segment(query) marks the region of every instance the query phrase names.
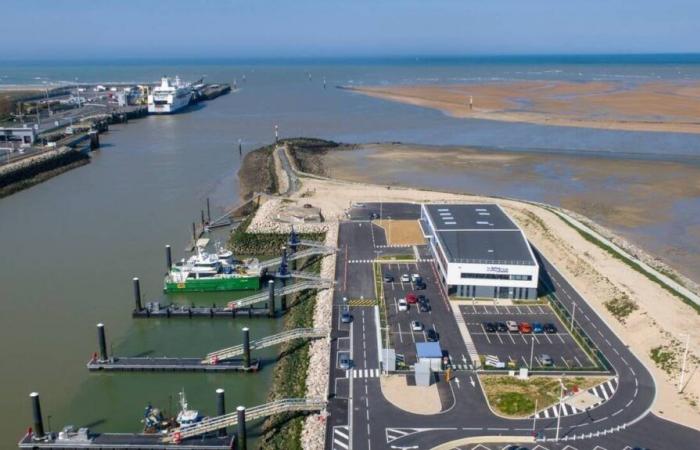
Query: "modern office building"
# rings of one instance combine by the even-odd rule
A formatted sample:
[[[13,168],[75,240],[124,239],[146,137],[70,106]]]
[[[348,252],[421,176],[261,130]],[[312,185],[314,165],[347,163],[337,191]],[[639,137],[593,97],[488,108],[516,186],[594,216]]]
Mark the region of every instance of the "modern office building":
[[[523,232],[497,204],[423,204],[421,208],[421,227],[437,263],[443,285],[451,297],[481,298],[537,299],[539,267],[529,244]]]

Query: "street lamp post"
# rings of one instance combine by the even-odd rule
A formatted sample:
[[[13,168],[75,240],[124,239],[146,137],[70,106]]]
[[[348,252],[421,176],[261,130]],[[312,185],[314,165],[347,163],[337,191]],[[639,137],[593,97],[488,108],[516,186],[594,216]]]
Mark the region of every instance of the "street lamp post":
[[[534,352],[534,335],[531,335],[531,348],[530,357],[529,368],[527,369],[531,370],[532,368]]]
[[[563,382],[561,378],[559,378],[560,388],[560,392],[558,412],[557,419],[556,434],[555,441],[559,442],[560,428],[560,424],[562,412],[562,402],[564,391],[564,387]]]
[[[577,303],[573,302],[573,309],[570,326],[570,327],[573,332],[575,314],[576,310],[576,304]]]
[[[533,418],[533,424],[532,433],[534,437],[536,434],[536,426],[537,410],[538,412],[537,406],[537,402],[538,404],[537,398],[535,398],[535,404]]]

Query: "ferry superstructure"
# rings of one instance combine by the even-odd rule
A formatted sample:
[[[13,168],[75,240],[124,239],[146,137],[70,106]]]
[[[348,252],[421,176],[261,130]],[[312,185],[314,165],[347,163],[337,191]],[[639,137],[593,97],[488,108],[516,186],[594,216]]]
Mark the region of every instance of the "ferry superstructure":
[[[172,114],[183,108],[189,104],[193,96],[193,91],[191,85],[183,82],[176,76],[174,81],[167,77],[161,78],[161,84],[153,89],[152,93],[148,97],[148,112],[152,114]]]

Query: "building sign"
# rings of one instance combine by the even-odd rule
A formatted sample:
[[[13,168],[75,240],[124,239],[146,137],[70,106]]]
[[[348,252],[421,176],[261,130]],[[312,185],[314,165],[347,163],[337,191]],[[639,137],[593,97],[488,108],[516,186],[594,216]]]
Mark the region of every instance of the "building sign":
[[[496,273],[507,274],[509,273],[508,268],[504,267],[494,266],[487,266],[486,268],[486,272],[489,273]]]

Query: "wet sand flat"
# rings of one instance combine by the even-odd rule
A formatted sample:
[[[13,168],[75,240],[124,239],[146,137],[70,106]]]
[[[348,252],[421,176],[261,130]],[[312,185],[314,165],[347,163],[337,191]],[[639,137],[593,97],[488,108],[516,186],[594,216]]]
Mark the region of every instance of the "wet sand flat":
[[[506,83],[431,85],[403,85],[356,87],[344,87],[350,90],[374,97],[413,105],[437,109],[453,117],[482,119],[502,121],[618,130],[693,133],[700,133],[700,81],[670,82],[624,83],[595,81],[583,82],[543,81],[519,81]]]
[[[554,154],[510,152],[459,147],[433,147],[391,144],[376,144],[340,151],[329,151],[323,158],[326,173],[334,178],[390,185],[410,186],[469,193],[511,197],[555,204],[587,216],[618,233],[648,252],[657,256],[696,282],[700,281],[700,164],[632,159],[620,159]]]

